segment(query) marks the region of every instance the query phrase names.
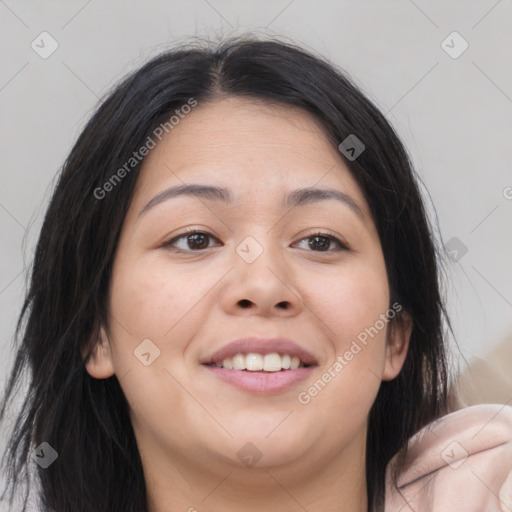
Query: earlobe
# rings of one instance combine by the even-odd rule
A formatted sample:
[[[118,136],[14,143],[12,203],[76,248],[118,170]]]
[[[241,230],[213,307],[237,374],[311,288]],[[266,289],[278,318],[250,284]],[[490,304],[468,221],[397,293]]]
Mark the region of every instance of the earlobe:
[[[403,366],[408,351],[413,325],[413,321],[411,317],[406,311],[402,311],[399,316],[391,321],[388,328],[388,336],[386,348],[386,360],[382,380],[392,380],[398,376]]]
[[[110,377],[115,374],[110,343],[107,335],[102,325],[98,333],[98,337],[90,355],[87,359],[85,366],[87,371],[91,377],[98,379],[104,379]]]

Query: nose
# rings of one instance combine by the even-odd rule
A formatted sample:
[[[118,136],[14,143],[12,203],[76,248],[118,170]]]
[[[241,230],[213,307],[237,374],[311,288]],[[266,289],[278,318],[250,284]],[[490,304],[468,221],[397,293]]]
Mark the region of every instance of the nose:
[[[229,280],[223,291],[221,303],[225,311],[231,314],[290,317],[299,314],[303,309],[303,304],[290,268],[281,249],[269,243],[262,244],[257,246],[253,238],[252,247],[250,242],[246,245],[240,244],[238,251],[234,251],[233,258],[233,269],[228,275]],[[242,249],[248,249],[253,252],[252,257],[247,258]],[[256,254],[260,253],[253,261],[254,253],[257,248]]]

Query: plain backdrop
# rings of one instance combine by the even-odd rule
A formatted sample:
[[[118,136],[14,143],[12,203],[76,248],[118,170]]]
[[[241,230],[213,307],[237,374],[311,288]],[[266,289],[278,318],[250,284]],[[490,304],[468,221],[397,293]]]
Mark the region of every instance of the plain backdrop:
[[[154,0],[150,2],[83,0],[33,2],[26,0],[0,0],[0,135],[1,147],[0,228],[1,232],[0,299],[1,344],[0,378],[3,384],[13,359],[12,337],[26,284],[25,277],[55,178],[82,127],[107,91],[123,76],[163,50],[196,35],[212,41],[246,32],[280,36],[321,54],[345,70],[386,115],[404,141],[425,187],[424,192],[434,223],[439,222],[439,237],[452,253],[446,291],[456,337],[464,358],[459,358],[462,366],[476,358],[484,361],[496,346],[505,346],[506,357],[511,358],[512,310],[512,75],[512,4],[510,0],[447,1],[263,0],[257,1],[209,0],[172,1]]]

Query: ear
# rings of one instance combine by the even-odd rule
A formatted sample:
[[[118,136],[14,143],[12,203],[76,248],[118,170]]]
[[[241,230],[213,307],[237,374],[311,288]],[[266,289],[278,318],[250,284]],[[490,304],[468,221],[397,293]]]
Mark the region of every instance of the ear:
[[[115,374],[111,349],[107,334],[103,326],[101,326],[99,330],[97,339],[89,356],[86,361],[86,369],[90,376],[97,379],[102,379],[110,377]]]
[[[388,336],[386,348],[386,360],[382,380],[392,380],[398,376],[402,368],[408,351],[410,339],[413,327],[413,322],[411,316],[403,309],[398,316],[391,320],[388,326]]]

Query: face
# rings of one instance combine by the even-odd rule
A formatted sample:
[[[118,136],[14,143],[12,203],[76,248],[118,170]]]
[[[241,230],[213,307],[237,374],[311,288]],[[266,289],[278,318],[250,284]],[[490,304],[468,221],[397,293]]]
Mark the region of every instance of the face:
[[[130,413],[145,469],[176,470],[187,480],[187,466],[211,470],[236,466],[242,473],[252,455],[259,468],[285,468],[288,475],[314,471],[350,456],[364,458],[367,416],[382,380],[395,378],[403,364],[410,331],[407,323],[389,320],[401,306],[392,307],[381,244],[366,201],[337,150],[330,145],[319,123],[306,112],[286,106],[268,106],[258,101],[230,98],[198,105],[147,155],[123,227],[114,263],[109,300],[109,323],[104,328],[86,368],[93,377],[104,378],[116,374],[130,407]],[[262,343],[235,346],[232,351],[292,354],[310,353],[308,368],[252,372],[207,365],[214,354],[240,338],[254,337]],[[192,184],[225,189],[224,193],[179,194],[168,192],[174,187]],[[325,189],[339,193],[299,195],[293,191],[306,188]],[[277,338],[285,338],[296,345],[274,343]]]

